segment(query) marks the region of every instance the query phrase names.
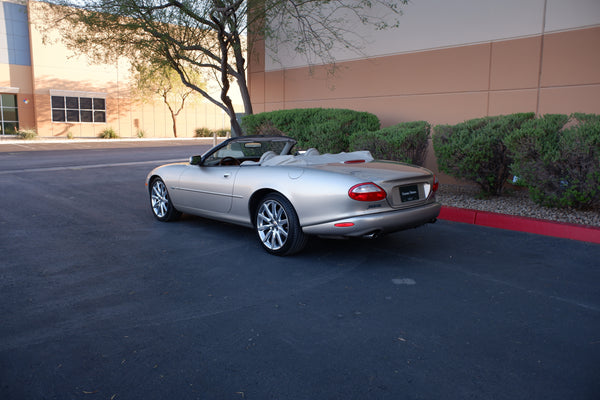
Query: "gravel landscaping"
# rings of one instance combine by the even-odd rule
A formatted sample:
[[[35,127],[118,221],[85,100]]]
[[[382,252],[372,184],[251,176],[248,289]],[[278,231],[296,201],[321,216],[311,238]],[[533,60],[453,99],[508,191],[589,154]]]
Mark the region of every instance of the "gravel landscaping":
[[[600,211],[583,211],[571,209],[563,209],[542,207],[534,203],[529,197],[527,191],[519,188],[509,191],[501,196],[487,199],[481,199],[477,198],[479,191],[478,187],[466,185],[446,185],[442,184],[436,195],[437,199],[442,205],[446,206],[492,212],[555,221],[559,222],[593,226],[600,227]]]

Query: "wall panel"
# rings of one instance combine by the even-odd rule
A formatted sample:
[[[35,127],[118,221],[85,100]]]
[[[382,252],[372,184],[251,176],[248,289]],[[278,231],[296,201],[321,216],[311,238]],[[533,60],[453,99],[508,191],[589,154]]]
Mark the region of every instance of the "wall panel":
[[[477,117],[518,112],[587,112],[600,113],[600,51],[600,26],[581,30],[555,33],[549,35],[452,48],[340,63],[336,75],[328,77],[326,67],[299,68],[264,73],[264,102],[261,90],[251,92],[255,109],[273,110],[282,108],[309,107],[342,107],[371,112],[379,116],[384,126],[408,120],[424,119],[434,123],[451,123]]]
[[[544,39],[543,63],[541,83],[542,87],[573,85],[596,84],[600,83],[600,27],[592,28],[546,35]]]
[[[561,87],[553,88],[545,88],[541,90],[540,99],[539,114],[542,115],[552,113],[561,113],[568,114],[576,112],[591,113],[600,114],[600,85],[586,85],[584,86]]]
[[[489,107],[487,115],[503,115],[521,112],[536,112],[538,94],[537,89],[529,89],[527,90],[507,90],[491,92],[489,96]]]
[[[534,88],[538,85],[541,56],[541,44],[542,40],[539,35],[538,37],[496,42],[492,43],[490,78],[490,89],[495,90]]]

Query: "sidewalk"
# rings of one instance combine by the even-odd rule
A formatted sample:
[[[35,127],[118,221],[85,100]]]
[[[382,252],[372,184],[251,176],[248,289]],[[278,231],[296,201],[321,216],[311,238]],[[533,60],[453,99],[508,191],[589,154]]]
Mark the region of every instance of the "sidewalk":
[[[0,152],[12,151],[51,150],[57,147],[61,149],[77,148],[83,145],[94,144],[92,145],[111,148],[138,146],[139,147],[152,147],[170,145],[189,145],[193,144],[214,145],[226,139],[221,137],[215,139],[214,137],[172,138],[127,138],[113,139],[91,138],[78,138],[74,139],[58,138],[41,138],[30,140],[7,138],[0,137]]]

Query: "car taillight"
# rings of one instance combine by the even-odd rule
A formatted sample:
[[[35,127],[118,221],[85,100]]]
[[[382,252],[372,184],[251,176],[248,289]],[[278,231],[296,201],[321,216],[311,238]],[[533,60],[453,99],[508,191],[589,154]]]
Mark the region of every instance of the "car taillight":
[[[434,174],[433,178],[432,193],[435,193],[439,188],[439,181],[438,179]]]
[[[358,159],[354,160],[350,160],[344,161],[344,164],[350,164],[365,163],[366,161],[362,159]]]
[[[348,193],[349,197],[355,200],[360,201],[378,201],[382,200],[386,198],[386,192],[382,188],[377,185],[373,183],[362,183],[356,185],[351,188]]]

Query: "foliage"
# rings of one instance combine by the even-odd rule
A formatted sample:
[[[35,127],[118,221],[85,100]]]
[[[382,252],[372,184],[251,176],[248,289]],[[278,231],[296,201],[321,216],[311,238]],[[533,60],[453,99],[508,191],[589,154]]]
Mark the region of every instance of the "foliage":
[[[510,175],[511,156],[503,140],[510,134],[526,122],[534,119],[534,113],[519,113],[503,116],[498,116],[473,119],[454,125],[440,125],[435,127],[433,139],[434,148],[440,170],[460,179],[469,180],[479,185],[483,195],[500,195],[507,180]]]
[[[286,58],[293,54],[303,58],[307,65],[330,65],[329,72],[334,73],[336,62],[335,50],[343,49],[363,56],[362,49],[369,44],[354,28],[358,24],[369,25],[378,30],[383,30],[398,27],[402,13],[401,7],[408,4],[408,0],[338,0],[334,1],[312,0],[295,1],[285,0],[260,0],[254,2],[259,6],[264,4],[265,13],[257,18],[255,25],[263,28],[258,37],[265,38],[265,45],[274,61],[279,62],[279,54],[281,50]],[[268,24],[262,23],[261,19],[269,22]]]
[[[259,135],[268,136],[285,136],[285,134],[274,125],[271,121],[267,120],[266,120],[259,125],[254,133]]]
[[[397,26],[401,11],[399,6],[407,0],[338,0],[334,2],[319,0],[216,0],[194,1],[187,0],[163,2],[151,0],[51,0],[51,4],[33,5],[48,8],[42,12],[44,19],[40,26],[48,26],[62,33],[64,44],[79,54],[85,54],[95,61],[112,62],[122,56],[153,65],[165,65],[175,70],[185,84],[225,111],[229,116],[235,136],[242,135],[229,92],[233,81],[237,82],[244,105],[245,114],[252,114],[252,106],[246,80],[246,46],[251,48],[256,41],[275,45],[270,51],[275,53],[280,45],[306,57],[309,64],[319,61],[322,65],[334,62],[334,49],[358,49],[354,42],[362,39],[348,27],[348,18],[383,29]],[[220,96],[213,96],[191,80],[192,72],[208,71],[205,75],[215,75],[221,86]]]
[[[37,133],[35,129],[24,129],[22,130],[18,130],[17,134],[21,139],[26,140],[32,140],[37,138]]]
[[[571,207],[583,209],[600,207],[600,116],[589,114],[574,114],[570,117],[566,115],[555,114],[527,122],[507,138],[507,145],[514,155],[513,172],[528,189],[532,199],[538,204],[555,207]]]
[[[403,123],[371,132],[357,132],[351,135],[350,140],[350,150],[354,151],[359,150],[369,150],[376,159],[393,160],[419,165],[424,165],[431,128],[430,124],[424,121],[417,121]]]
[[[189,96],[195,93],[193,89],[183,84],[176,71],[163,64],[138,63],[133,64],[134,74],[134,84],[132,88],[132,94],[146,101],[156,97],[160,98],[169,110],[172,121],[172,128],[174,137],[177,137],[177,126],[176,121],[178,116],[183,109]],[[199,74],[193,74],[190,78],[195,84],[204,89],[207,85]]]
[[[109,128],[104,129],[99,135],[100,138],[107,139],[116,139],[120,137],[112,127],[107,127]]]
[[[195,129],[195,136],[198,137],[209,137],[213,136],[213,132],[208,128],[199,128]]]
[[[198,137],[214,137],[215,135],[218,137],[226,137],[229,132],[228,130],[224,129],[212,130],[208,128],[197,128],[195,131],[195,136]]]
[[[352,133],[376,130],[380,128],[379,119],[373,114],[344,109],[307,108],[309,109],[302,109],[282,110],[244,116],[241,124],[248,135],[255,134],[268,128],[272,130],[274,129],[294,138],[298,141],[299,148],[307,149],[313,147],[324,153],[328,152],[333,153],[349,150],[349,138]]]

